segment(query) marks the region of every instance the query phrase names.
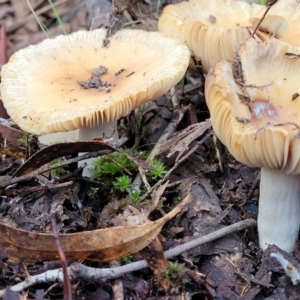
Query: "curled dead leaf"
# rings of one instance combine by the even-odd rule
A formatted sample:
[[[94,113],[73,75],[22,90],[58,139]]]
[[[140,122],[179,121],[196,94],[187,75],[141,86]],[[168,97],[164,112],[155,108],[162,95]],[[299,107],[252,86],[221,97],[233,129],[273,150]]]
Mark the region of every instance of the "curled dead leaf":
[[[76,154],[80,152],[94,152],[102,150],[117,151],[117,150],[105,142],[101,140],[92,140],[90,141],[86,141],[70,142],[54,144],[42,149],[29,158],[15,173],[13,176],[16,177],[30,173],[47,163],[57,158],[72,154]]]
[[[188,194],[179,205],[159,220],[134,226],[121,226],[77,233],[59,235],[60,243],[65,255],[69,259],[83,259],[95,261],[110,261],[139,251],[145,247],[155,239],[166,222],[168,221],[181,211],[183,207],[192,201],[192,195]],[[33,262],[55,260],[59,258],[54,238],[52,234],[29,232],[2,224],[0,224],[0,251],[4,254],[11,260],[31,263]]]

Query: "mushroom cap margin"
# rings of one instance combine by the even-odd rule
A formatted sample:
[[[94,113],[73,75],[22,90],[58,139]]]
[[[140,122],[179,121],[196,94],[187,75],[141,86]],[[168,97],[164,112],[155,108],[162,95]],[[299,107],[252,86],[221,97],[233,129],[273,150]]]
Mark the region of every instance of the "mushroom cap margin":
[[[273,39],[267,42],[261,42],[250,39],[241,45],[239,52],[244,79],[246,86],[245,90],[250,99],[249,103],[242,101],[240,95],[244,95],[241,86],[235,82],[233,74],[234,61],[221,61],[211,68],[207,76],[205,90],[206,101],[210,111],[212,125],[216,134],[223,144],[227,146],[231,154],[239,161],[251,167],[264,167],[275,170],[280,170],[292,175],[300,173],[300,99],[293,99],[294,95],[300,91],[298,80],[300,73],[300,58],[294,59],[288,58],[284,53],[300,54],[300,50],[285,43]]]
[[[159,31],[173,37],[179,38],[184,43],[186,43],[191,50],[197,57],[201,59],[204,72],[208,71],[210,67],[220,60],[232,58],[236,48],[249,37],[251,36],[252,32],[248,27],[254,29],[265,11],[266,6],[255,4],[251,5],[245,1],[227,0],[191,0],[187,1],[176,4],[172,4],[165,7],[158,21],[158,27]],[[260,26],[268,31],[273,33],[281,37],[286,34],[289,29],[289,24],[283,16],[275,15],[271,11],[265,18]],[[270,35],[258,30],[257,35],[259,39],[264,40]],[[281,26],[277,26],[280,22]]]
[[[35,46],[30,46],[15,53],[1,71],[2,80],[0,88],[4,104],[11,118],[24,130],[38,135],[73,130],[86,126],[94,127],[108,121],[112,121],[128,114],[132,110],[146,102],[166,93],[170,88],[179,82],[184,75],[188,65],[190,54],[186,46],[182,45],[176,40],[157,32],[147,32],[140,30],[121,30],[111,37],[108,45],[104,47],[103,42],[106,36],[105,28],[92,31],[79,31],[66,36],[59,36],[53,39],[47,39]],[[111,93],[94,89],[85,89],[77,82],[87,80],[92,75],[90,70],[101,66],[108,67],[108,72],[100,78],[112,84]],[[119,76],[114,75],[123,68],[124,70]]]

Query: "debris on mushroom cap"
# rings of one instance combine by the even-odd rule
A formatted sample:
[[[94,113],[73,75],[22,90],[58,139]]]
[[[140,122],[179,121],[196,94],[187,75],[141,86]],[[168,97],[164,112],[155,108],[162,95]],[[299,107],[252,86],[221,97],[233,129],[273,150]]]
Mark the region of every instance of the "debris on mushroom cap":
[[[182,78],[188,66],[190,54],[188,48],[177,41],[157,32],[147,32],[139,30],[121,30],[111,37],[109,43],[105,47],[106,32],[105,28],[92,31],[80,31],[67,36],[60,36],[53,39],[47,39],[38,45],[17,51],[3,67],[1,72],[2,76],[1,91],[4,104],[11,117],[22,129],[39,135],[49,133],[72,130],[88,126],[92,127],[100,125],[104,122],[112,121],[128,114],[131,110],[148,101],[165,93]]]
[[[182,42],[187,44],[193,53],[202,60],[202,65],[204,72],[208,71],[210,67],[220,60],[233,58],[234,50],[251,35],[258,22],[266,9],[266,6],[255,4],[251,5],[245,1],[229,0],[191,0],[188,2],[183,2],[165,7],[159,19],[158,26],[158,30],[170,36],[179,38]],[[283,16],[279,16],[269,13],[260,26],[256,37],[265,40],[269,38],[269,33],[281,36],[287,33],[289,25]]]
[[[299,16],[300,12],[300,0],[278,0],[272,7],[269,14],[282,17],[289,23],[289,27],[286,33],[282,35],[281,40],[299,48],[300,44],[300,20]],[[256,15],[260,17],[263,15],[265,8],[257,5],[256,8],[257,8]]]
[[[300,174],[300,99],[294,96],[300,92],[299,80],[300,70],[300,49],[283,42],[273,39],[266,42],[261,42],[250,39],[242,44],[238,53],[233,61],[221,61],[211,68],[207,76],[205,89],[207,102],[211,115],[211,119],[214,130],[221,141],[227,146],[229,150],[237,160],[251,167],[265,167],[275,170],[280,170],[288,174]],[[292,57],[286,54],[295,54]]]

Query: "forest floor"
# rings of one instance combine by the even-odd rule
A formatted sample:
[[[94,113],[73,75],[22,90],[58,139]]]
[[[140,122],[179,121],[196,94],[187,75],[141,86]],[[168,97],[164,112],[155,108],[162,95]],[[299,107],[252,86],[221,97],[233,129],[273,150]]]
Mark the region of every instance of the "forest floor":
[[[203,76],[190,68],[184,79],[170,92],[144,105],[119,121],[119,135],[125,142],[119,148],[100,141],[55,144],[47,148],[3,116],[0,125],[1,162],[0,167],[0,298],[7,299],[229,299],[300,299],[299,284],[294,285],[283,269],[269,254],[278,252],[299,271],[300,243],[291,255],[272,245],[264,252],[259,248],[256,221],[258,213],[259,180],[260,170],[248,167],[236,161],[214,135],[209,119],[209,112],[205,102]],[[113,28],[116,19],[121,20],[124,28],[156,31],[159,14],[165,5],[181,1],[157,0],[134,1],[116,0],[115,5],[119,14],[114,14],[111,0],[80,1],[76,0],[53,0],[56,11],[51,8],[51,1],[31,0],[32,9],[47,29],[44,33],[26,1],[14,0],[0,0],[0,68],[17,50],[36,44],[49,37],[102,27]],[[75,164],[69,164],[77,152],[86,152],[86,148],[101,152],[101,159],[91,178],[82,177]],[[116,257],[118,251],[124,253],[148,240],[154,240],[149,246],[138,252],[110,262],[100,262],[102,257]],[[93,233],[86,239],[95,239],[99,244],[98,254],[91,255],[82,238],[85,232]],[[168,137],[158,148],[155,162],[146,160],[154,146],[164,133]],[[58,233],[65,235],[65,240],[59,236],[52,252],[47,244],[47,239]],[[138,185],[138,194],[127,193],[134,179],[139,176],[143,179]],[[198,246],[191,249],[184,248],[187,243],[196,238],[200,239]],[[166,223],[168,214],[179,204],[179,213]],[[141,229],[134,239],[130,239],[131,230],[138,224]],[[116,231],[110,230],[107,236],[102,235],[101,229],[110,229],[120,225]],[[64,252],[59,245],[60,240],[72,249]],[[70,280],[61,280],[63,271],[69,272]],[[53,164],[61,162],[61,166],[53,170]],[[158,232],[154,236],[151,230],[155,227]],[[57,151],[64,160],[57,160]],[[172,255],[170,249],[180,249]],[[48,234],[43,237],[37,234],[42,232]],[[207,240],[200,238],[211,234]],[[138,264],[145,259],[148,264]],[[181,206],[182,201],[190,203]],[[128,237],[129,243],[123,242]]]

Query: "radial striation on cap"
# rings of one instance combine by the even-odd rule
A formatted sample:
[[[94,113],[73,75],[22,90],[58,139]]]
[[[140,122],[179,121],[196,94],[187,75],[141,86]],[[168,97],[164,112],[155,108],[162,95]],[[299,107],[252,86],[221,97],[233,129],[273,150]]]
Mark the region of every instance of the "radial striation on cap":
[[[271,169],[281,170],[288,174],[300,174],[300,98],[296,96],[300,94],[300,89],[298,81],[300,66],[300,49],[274,39],[264,43],[250,39],[241,46],[239,54],[244,83],[240,84],[235,72],[238,62],[223,61],[216,64],[208,74],[206,84],[206,99],[211,115],[212,124],[217,135],[235,157],[241,162],[252,167],[267,167]],[[293,58],[287,54],[294,54]]]
[[[30,46],[15,53],[3,67],[1,73],[2,78],[1,91],[4,104],[10,116],[23,130],[40,135],[50,133],[73,130],[83,127],[94,127],[117,119],[128,114],[137,107],[165,93],[173,86],[179,82],[184,75],[188,65],[190,53],[186,46],[180,44],[177,40],[169,38],[158,32],[147,32],[140,30],[122,30],[106,40],[106,29],[99,29],[92,31],[81,31],[68,35],[45,40],[38,45]]]
[[[170,36],[179,38],[183,43],[187,44],[193,54],[201,60],[204,72],[207,72],[212,65],[221,60],[233,58],[234,52],[239,46],[243,42],[252,35],[255,28],[266,9],[265,5],[251,4],[244,1],[230,0],[190,0],[166,6],[163,11],[159,19],[158,26],[158,30]],[[271,34],[281,39],[288,31],[290,26],[283,12],[280,16],[273,13],[273,6],[256,32],[255,39],[264,40],[268,39]]]

